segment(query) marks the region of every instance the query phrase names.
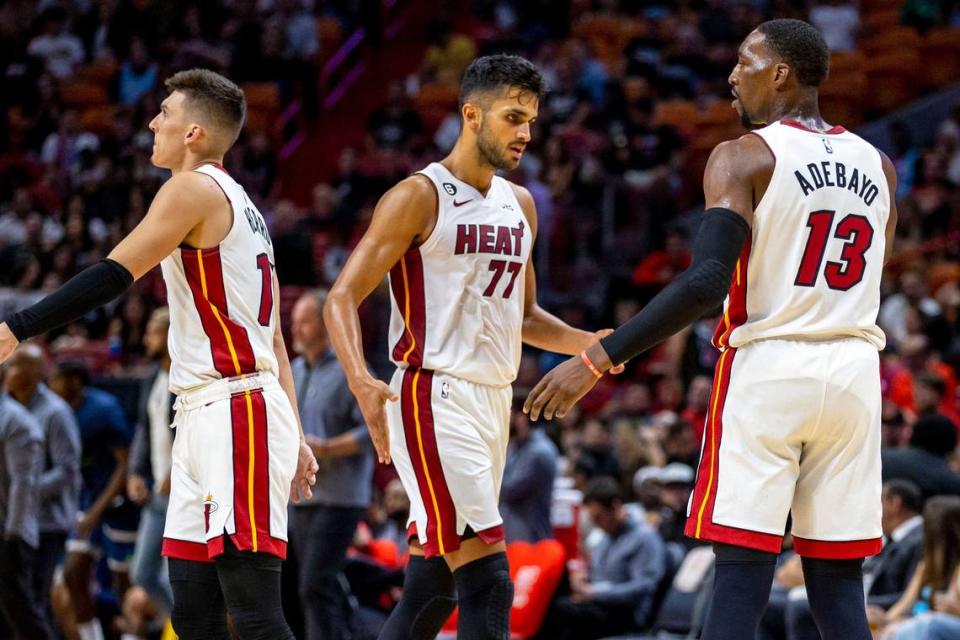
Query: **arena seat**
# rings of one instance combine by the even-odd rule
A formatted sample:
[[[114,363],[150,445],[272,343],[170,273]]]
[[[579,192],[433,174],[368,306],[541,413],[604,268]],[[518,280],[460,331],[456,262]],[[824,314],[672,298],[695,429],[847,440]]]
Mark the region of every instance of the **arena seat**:
[[[869,58],[896,52],[902,54],[919,51],[921,43],[921,38],[915,30],[909,27],[896,26],[885,30],[862,40],[857,47]]]
[[[109,132],[113,125],[116,111],[114,105],[102,105],[90,107],[84,110],[81,116],[81,121],[84,129],[91,132],[99,135]]]
[[[62,101],[66,104],[79,107],[107,105],[110,101],[107,90],[103,85],[85,80],[77,80],[65,80],[60,83],[59,88],[59,94]]]
[[[696,105],[693,101],[685,100],[667,100],[656,103],[653,115],[653,123],[660,125],[669,125],[681,130],[693,130],[698,114],[698,109]]]
[[[539,629],[563,575],[566,561],[566,554],[561,544],[554,540],[546,540],[536,543],[518,542],[510,543],[507,547],[511,578],[514,582],[515,592],[511,615],[511,639],[516,640],[525,640],[534,636]],[[451,639],[456,636],[457,611],[455,611],[445,625],[439,637]]]
[[[867,34],[873,34],[881,32],[899,25],[900,17],[900,10],[897,8],[882,8],[866,13],[863,21],[863,25]]]
[[[877,87],[876,91],[871,92],[870,106],[874,114],[886,113],[904,105],[915,97],[919,88],[917,80],[917,75],[920,68],[920,58],[916,53],[908,51],[899,51],[868,58],[865,69],[868,87]]]
[[[840,67],[836,69],[831,68],[830,75],[820,88],[819,94],[821,111],[828,122],[842,125],[848,128],[858,125],[863,121],[863,95],[866,85],[866,76],[863,66]]]
[[[928,32],[921,42],[919,49],[921,59],[927,62],[920,69],[923,83],[926,88],[938,88],[960,80],[960,27],[934,29]]]
[[[112,61],[98,61],[85,66],[79,75],[84,79],[90,82],[105,85],[113,79],[118,70],[118,66],[116,62]]]

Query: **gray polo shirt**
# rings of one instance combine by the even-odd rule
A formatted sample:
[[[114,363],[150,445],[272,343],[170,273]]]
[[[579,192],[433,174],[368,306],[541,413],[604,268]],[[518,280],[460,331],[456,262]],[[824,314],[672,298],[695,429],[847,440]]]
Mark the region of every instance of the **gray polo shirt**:
[[[21,405],[4,393],[0,392],[0,520],[3,524],[3,535],[17,535],[35,549],[39,541],[36,485],[42,464],[42,429],[33,416]]]
[[[44,433],[43,456],[43,468],[37,484],[39,504],[39,531],[44,532],[70,532],[76,521],[81,481],[80,469],[81,446],[79,432],[73,411],[67,403],[44,385],[40,384],[35,394],[26,406],[40,425]]]
[[[636,624],[646,625],[652,612],[656,590],[665,573],[667,564],[666,547],[658,532],[644,522],[640,522],[630,517],[620,531],[614,536],[603,533],[599,542],[590,551],[591,562],[590,573],[593,599],[596,603],[632,606]]]
[[[360,441],[360,450],[357,454],[318,461],[319,469],[312,499],[299,504],[366,508],[370,504],[374,461],[372,443],[357,402],[347,386],[346,376],[332,351],[328,351],[311,365],[301,356],[291,363],[301,419],[305,435],[313,434],[323,439],[329,439],[351,431]]]
[[[500,501],[501,514],[503,518],[506,542],[520,541],[536,542],[554,537],[551,519],[552,495],[559,457],[557,447],[541,429],[533,428],[526,440],[512,439],[508,447],[501,488]]]

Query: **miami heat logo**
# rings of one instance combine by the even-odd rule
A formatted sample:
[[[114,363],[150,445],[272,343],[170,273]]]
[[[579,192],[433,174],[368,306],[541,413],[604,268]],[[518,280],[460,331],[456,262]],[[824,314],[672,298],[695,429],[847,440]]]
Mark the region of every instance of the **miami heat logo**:
[[[218,510],[219,506],[213,499],[212,493],[208,493],[205,498],[204,503],[203,501],[204,510],[205,532],[208,532],[210,527],[210,515]]]

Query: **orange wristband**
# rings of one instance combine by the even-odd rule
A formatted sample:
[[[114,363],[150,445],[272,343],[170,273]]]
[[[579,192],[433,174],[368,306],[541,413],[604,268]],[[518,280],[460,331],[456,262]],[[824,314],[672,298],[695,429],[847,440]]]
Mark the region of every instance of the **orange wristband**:
[[[603,375],[596,366],[595,366],[587,355],[585,350],[581,352],[580,357],[585,366],[598,378],[601,378]]]

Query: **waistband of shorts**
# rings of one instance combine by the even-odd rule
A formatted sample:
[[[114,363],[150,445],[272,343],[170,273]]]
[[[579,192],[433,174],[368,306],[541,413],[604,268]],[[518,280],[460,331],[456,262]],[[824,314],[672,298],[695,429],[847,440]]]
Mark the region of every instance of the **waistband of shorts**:
[[[776,336],[754,339],[736,348],[738,350],[748,349],[753,346],[759,346],[767,344],[782,343],[795,345],[826,346],[849,343],[850,344],[861,344],[876,349],[876,346],[867,338],[853,335],[829,336],[791,336]]]
[[[398,366],[396,371],[401,373],[408,371],[412,373],[420,372],[453,379],[459,381],[478,386],[483,387],[500,390],[505,389],[511,389],[513,385],[513,381],[503,384],[492,384],[478,381],[463,377],[441,370],[434,370],[408,365],[403,366]]]
[[[177,395],[174,405],[175,410],[189,411],[218,401],[227,399],[238,394],[257,389],[264,389],[279,385],[279,380],[271,373],[261,372],[258,373],[216,380],[203,386]]]

